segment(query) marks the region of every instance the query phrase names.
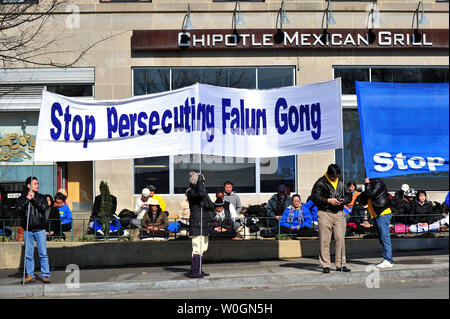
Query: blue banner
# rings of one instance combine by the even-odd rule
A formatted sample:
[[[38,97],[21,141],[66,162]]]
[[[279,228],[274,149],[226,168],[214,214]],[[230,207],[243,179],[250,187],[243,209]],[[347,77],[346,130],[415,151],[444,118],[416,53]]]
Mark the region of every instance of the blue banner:
[[[356,87],[362,144],[367,178],[372,178],[445,171],[449,171],[449,83],[394,83],[360,82],[356,81]]]

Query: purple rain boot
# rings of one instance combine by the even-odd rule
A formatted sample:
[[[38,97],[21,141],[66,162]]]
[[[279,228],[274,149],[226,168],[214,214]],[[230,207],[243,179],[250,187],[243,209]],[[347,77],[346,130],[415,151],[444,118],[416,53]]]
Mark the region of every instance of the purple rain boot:
[[[203,269],[202,256],[200,255],[199,254],[200,258],[200,264],[198,265],[201,265],[201,274],[204,278],[204,276],[209,276],[210,274],[203,271]]]
[[[191,261],[191,269],[190,278],[201,278],[205,277],[200,273],[200,266],[201,256],[196,254],[194,254]]]

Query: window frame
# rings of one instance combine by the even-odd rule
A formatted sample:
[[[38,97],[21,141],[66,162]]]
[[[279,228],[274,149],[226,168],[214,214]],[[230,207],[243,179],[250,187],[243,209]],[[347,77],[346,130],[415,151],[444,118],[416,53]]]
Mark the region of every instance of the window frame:
[[[237,68],[235,69],[250,68],[255,69],[255,81],[256,89],[258,89],[258,68],[266,68],[264,69],[272,68],[284,68],[292,70],[292,81],[293,85],[296,85],[296,65],[247,65],[243,66],[188,66],[184,67],[180,66],[131,66],[131,78],[132,82],[131,93],[134,98],[134,89],[135,85],[134,78],[134,70],[139,69],[169,69],[169,90],[173,90],[172,83],[173,78],[172,73],[172,69],[194,69],[219,68],[228,69]],[[169,194],[161,193],[157,193],[161,195],[172,196],[184,196],[184,194],[175,193],[175,183],[174,178],[175,178],[174,155],[169,155]],[[275,191],[267,193],[261,193],[261,177],[260,158],[253,158],[255,163],[255,193],[238,193],[243,195],[270,194],[277,192]],[[294,187],[291,191],[292,194],[298,192],[298,153],[294,157]],[[135,184],[135,171],[134,158],[131,164],[131,170],[133,190],[133,195],[138,197],[141,193],[136,193]]]

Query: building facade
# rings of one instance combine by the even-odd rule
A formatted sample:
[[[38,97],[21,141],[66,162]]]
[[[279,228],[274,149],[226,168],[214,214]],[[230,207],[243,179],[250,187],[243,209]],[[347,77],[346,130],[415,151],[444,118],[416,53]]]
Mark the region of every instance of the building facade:
[[[189,170],[203,169],[211,194],[227,180],[232,181],[244,205],[267,202],[280,184],[284,184],[306,200],[316,179],[322,176],[330,162],[341,164],[345,181],[354,180],[360,185],[365,180],[354,81],[409,82],[449,82],[448,28],[449,9],[447,1],[426,0],[332,1],[318,0],[248,1],[197,0],[193,2],[173,0],[123,0],[72,0],[60,7],[41,31],[41,36],[59,38],[48,46],[48,54],[54,62],[68,63],[87,50],[71,68],[54,68],[28,64],[9,65],[0,70],[0,135],[1,143],[0,177],[1,181],[22,180],[32,173],[41,179],[45,192],[54,194],[57,188],[65,187],[78,210],[88,209],[102,180],[107,181],[111,191],[118,199],[118,210],[132,208],[143,187],[153,185],[166,202],[170,215],[175,217],[178,203],[184,199]],[[227,87],[265,89],[327,81],[341,76],[344,135],[344,149],[326,151],[279,158],[230,158],[197,155],[156,157],[88,162],[33,163],[32,157],[42,89],[66,95],[99,100],[119,99],[177,89],[198,82]],[[387,179],[387,185],[392,192],[405,183],[415,188],[429,190],[431,199],[442,202],[448,190],[448,173],[404,176]],[[428,23],[423,25],[422,11]]]

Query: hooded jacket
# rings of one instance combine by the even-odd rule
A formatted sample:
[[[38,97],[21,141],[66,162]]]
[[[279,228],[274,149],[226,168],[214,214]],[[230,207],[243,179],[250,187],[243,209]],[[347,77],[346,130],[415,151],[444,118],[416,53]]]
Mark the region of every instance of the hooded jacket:
[[[30,206],[28,221],[28,230],[32,232],[40,231],[45,230],[47,225],[47,221],[45,215],[46,208],[48,207],[48,203],[45,196],[37,192],[34,193],[34,198],[31,200],[27,199],[28,189],[23,191],[17,202],[17,210],[22,220],[21,226],[25,231],[27,224],[27,219],[28,207]]]

